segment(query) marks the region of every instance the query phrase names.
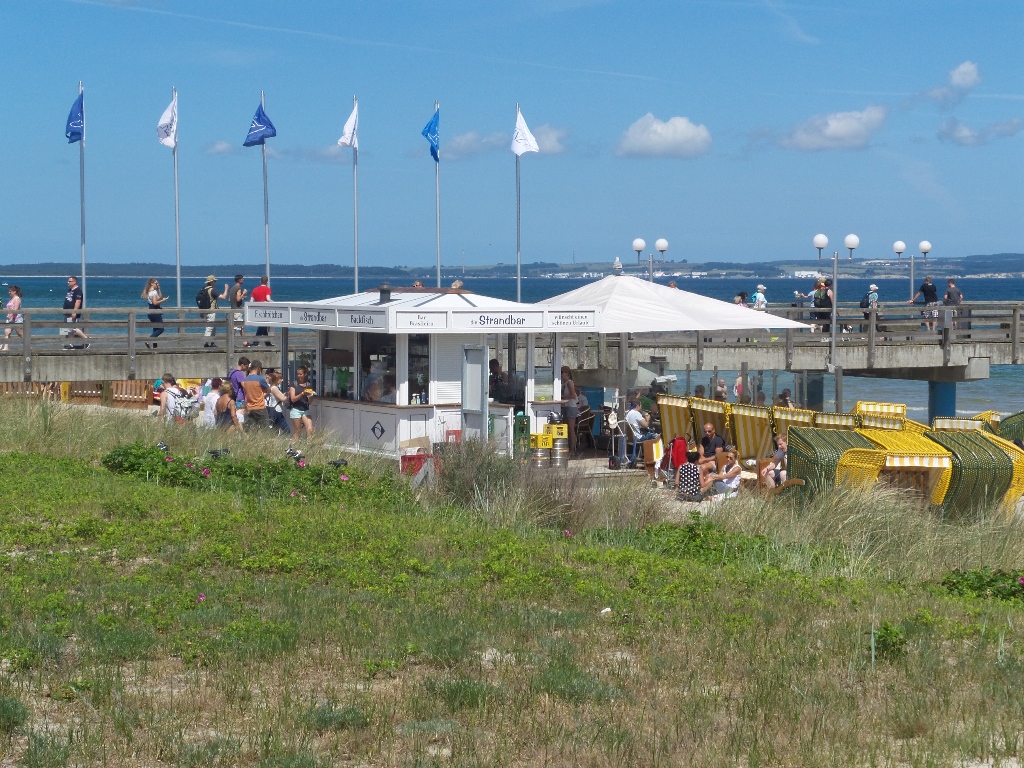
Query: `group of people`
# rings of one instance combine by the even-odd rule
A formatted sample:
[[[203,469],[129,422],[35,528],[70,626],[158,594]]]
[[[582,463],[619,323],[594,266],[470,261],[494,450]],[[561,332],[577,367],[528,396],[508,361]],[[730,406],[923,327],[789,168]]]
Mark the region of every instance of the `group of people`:
[[[203,392],[186,391],[171,374],[164,374],[159,386],[160,396],[159,417],[182,422],[187,417],[186,406],[201,397],[200,424],[205,427],[220,428],[238,432],[254,429],[272,429],[296,439],[300,438],[304,430],[307,437],[312,437],[314,429],[309,413],[311,402],[315,395],[308,366],[303,364],[296,368],[296,380],[286,385],[281,374],[273,370],[264,371],[262,363],[243,356],[238,359],[236,367],[226,378],[212,378],[204,385]]]
[[[232,319],[235,326],[235,333],[244,338],[245,334],[245,326],[244,305],[247,297],[258,303],[270,301],[272,293],[269,283],[269,277],[265,275],[261,277],[259,285],[252,290],[251,296],[244,286],[245,276],[240,274],[235,275],[234,284],[229,286],[226,282],[222,292],[218,294],[216,286],[217,280],[216,276],[211,274],[206,279],[205,283],[196,296],[196,304],[199,309],[204,311],[203,318],[209,322],[215,321],[217,317],[218,302],[228,300],[232,311]],[[242,342],[245,347],[260,347],[260,337],[265,337],[269,337],[269,327],[258,326],[255,334],[256,340]],[[205,327],[204,336],[212,340],[204,342],[204,347],[216,347],[216,343],[212,341],[216,334],[216,326]],[[272,345],[268,338],[262,340],[268,347]]]

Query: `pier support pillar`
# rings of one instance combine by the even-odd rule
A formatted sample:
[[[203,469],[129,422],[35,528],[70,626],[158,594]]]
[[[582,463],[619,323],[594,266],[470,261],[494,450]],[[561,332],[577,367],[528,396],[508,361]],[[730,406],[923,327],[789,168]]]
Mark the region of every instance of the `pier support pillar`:
[[[818,411],[824,411],[824,374],[816,372],[808,372],[806,375],[806,383],[805,402],[802,406],[803,408]]]
[[[930,424],[935,417],[956,417],[956,382],[928,381],[928,423]]]

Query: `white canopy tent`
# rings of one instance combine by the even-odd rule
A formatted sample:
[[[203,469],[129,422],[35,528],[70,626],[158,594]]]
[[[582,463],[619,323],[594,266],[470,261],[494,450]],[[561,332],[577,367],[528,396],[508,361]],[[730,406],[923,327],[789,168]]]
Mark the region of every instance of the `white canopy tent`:
[[[551,298],[538,303],[554,307],[596,307],[599,311],[596,331],[603,334],[685,331],[742,330],[760,328],[783,329],[810,329],[806,324],[693,293],[649,282],[627,275],[612,275],[569,292]]]

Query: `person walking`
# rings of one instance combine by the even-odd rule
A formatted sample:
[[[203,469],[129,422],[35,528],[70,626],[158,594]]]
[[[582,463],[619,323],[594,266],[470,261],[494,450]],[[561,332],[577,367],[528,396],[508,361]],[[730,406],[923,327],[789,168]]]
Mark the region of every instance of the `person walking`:
[[[963,295],[959,288],[956,286],[954,278],[947,279],[947,289],[944,295],[943,303],[945,306],[954,307],[952,311],[952,317],[955,318],[960,314],[960,310],[954,308],[961,304],[963,300]],[[958,321],[954,320],[952,325],[953,329],[957,329],[959,325]]]
[[[16,285],[11,285],[8,290],[10,298],[6,305],[7,313],[6,319],[8,326],[15,326],[24,322],[24,318],[21,312],[22,302],[22,289]],[[19,337],[24,338],[22,330],[16,327],[5,327],[4,344],[0,346],[0,350],[5,351],[9,349],[9,340],[13,332],[16,333]]]
[[[936,287],[932,282],[931,276],[926,276],[918,291],[915,295],[908,303],[913,304],[916,302],[917,298],[922,297],[926,308],[922,311],[925,326],[928,331],[934,331],[937,324],[938,310],[934,308],[939,305],[939,301]]]
[[[208,322],[216,322],[218,301],[227,299],[228,287],[226,283],[223,293],[218,296],[215,286],[217,278],[211,274],[206,279],[204,286],[196,296],[197,308],[208,311],[201,316]],[[212,339],[216,332],[216,326],[211,325],[205,328],[204,336]],[[216,347],[215,343],[211,341],[204,343],[204,347]]]
[[[243,309],[248,292],[243,286],[244,280],[244,276],[238,273],[235,277],[235,283],[231,287],[229,291],[229,299],[232,310],[237,310],[233,312],[233,321],[235,325],[235,329],[239,336],[244,338],[244,312],[239,310]],[[247,342],[243,342],[243,346],[247,347],[251,345]]]
[[[63,305],[63,309],[72,310],[72,314],[65,314],[65,322],[71,325],[64,334],[68,338],[76,337],[84,339],[88,338],[81,328],[74,327],[81,316],[78,310],[82,310],[84,303],[84,297],[76,276],[69,276],[67,280],[68,288]],[[76,349],[89,348],[88,344],[83,345],[65,344],[64,349]]]
[[[248,374],[241,382],[241,387],[245,401],[245,429],[271,427],[266,395],[270,393],[270,385],[262,373],[263,368],[261,362],[254,359],[249,365]]]
[[[159,283],[156,278],[149,278],[142,293],[142,298],[147,299],[149,311],[148,320],[154,324],[151,333],[151,338],[159,337],[165,330],[162,326],[158,325],[163,322],[163,317],[161,312],[162,306],[169,298],[162,295]],[[146,341],[146,348],[157,348],[157,344],[155,341],[151,344]]]
[[[307,439],[313,436],[313,424],[309,414],[311,398],[315,397],[315,392],[309,382],[309,368],[304,364],[298,367],[296,371],[296,380],[289,388],[287,394],[290,405],[289,417],[292,425],[292,433],[295,441],[301,437],[302,428],[305,427]]]
[[[269,277],[265,275],[261,277],[260,285],[253,289],[251,296],[253,302],[261,303],[270,301],[272,292],[269,286]],[[269,337],[269,328],[266,326],[258,326],[255,335],[256,337]],[[273,346],[268,338],[265,341],[266,346]],[[257,340],[254,345],[259,346],[259,341]]]
[[[755,292],[752,297],[753,304],[753,308],[757,310],[767,310],[768,304],[765,294],[766,288],[763,284],[757,284]]]

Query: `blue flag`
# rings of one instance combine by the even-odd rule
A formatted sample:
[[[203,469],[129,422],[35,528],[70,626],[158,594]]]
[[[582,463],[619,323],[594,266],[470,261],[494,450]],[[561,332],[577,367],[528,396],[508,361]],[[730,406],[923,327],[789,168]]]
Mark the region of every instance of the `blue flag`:
[[[277,136],[276,129],[264,111],[262,103],[257,109],[253,119],[247,137],[242,146],[247,147],[264,144],[266,139]]]
[[[79,94],[70,111],[67,121],[65,134],[69,144],[78,142],[83,139],[84,131],[84,106],[83,102],[84,92]]]
[[[439,162],[439,107],[424,128],[421,133],[430,143],[430,152],[435,162]]]

